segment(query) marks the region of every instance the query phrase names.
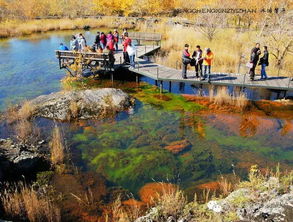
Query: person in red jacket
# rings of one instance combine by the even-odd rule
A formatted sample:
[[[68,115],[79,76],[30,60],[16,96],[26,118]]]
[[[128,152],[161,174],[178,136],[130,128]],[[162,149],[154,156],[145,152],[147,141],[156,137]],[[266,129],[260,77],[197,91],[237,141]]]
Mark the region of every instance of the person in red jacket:
[[[113,38],[111,41],[110,39],[107,43],[108,48],[109,46],[109,50],[114,51],[115,51],[115,47],[114,49],[115,43]]]
[[[105,49],[107,41],[106,38],[106,36],[103,31],[100,36],[100,42],[102,49]]]
[[[123,48],[123,52],[124,64],[128,64],[130,63],[129,56],[127,52],[127,47],[130,43],[131,44],[132,41],[131,40],[128,36],[128,34],[124,34]]]

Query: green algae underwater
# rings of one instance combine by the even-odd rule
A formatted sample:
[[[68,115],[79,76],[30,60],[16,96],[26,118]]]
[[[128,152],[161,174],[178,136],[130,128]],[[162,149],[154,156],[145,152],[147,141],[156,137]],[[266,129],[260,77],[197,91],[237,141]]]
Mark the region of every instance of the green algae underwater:
[[[256,163],[263,167],[274,167],[279,161],[285,168],[291,168],[293,164],[293,154],[290,148],[293,140],[291,132],[283,136],[274,126],[265,132],[261,132],[249,137],[239,135],[238,129],[231,130],[225,129],[225,121],[210,121],[209,117],[214,119],[219,115],[202,115],[207,108],[196,103],[187,101],[183,96],[166,92],[160,95],[157,87],[142,83],[141,84],[116,82],[114,87],[120,88],[129,93],[136,99],[134,110],[119,114],[115,117],[99,121],[85,121],[75,123],[76,127],[72,127],[67,134],[71,145],[71,149],[78,150],[86,170],[94,171],[102,175],[115,186],[120,186],[130,191],[135,195],[147,183],[154,182],[165,182],[178,184],[183,189],[190,191],[193,195],[196,185],[209,181],[217,180],[220,176],[235,173],[242,177],[246,176],[248,165]],[[111,82],[107,80],[98,80],[90,79],[75,81],[65,79],[62,84],[65,89],[85,89],[111,86]],[[241,122],[241,112],[234,115],[227,114],[225,118],[232,119],[237,122]],[[280,121],[268,117],[270,122]]]

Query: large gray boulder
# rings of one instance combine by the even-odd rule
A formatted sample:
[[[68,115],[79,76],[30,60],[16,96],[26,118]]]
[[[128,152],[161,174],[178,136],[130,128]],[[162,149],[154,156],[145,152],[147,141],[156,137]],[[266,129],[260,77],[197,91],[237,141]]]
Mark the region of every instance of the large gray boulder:
[[[112,115],[120,111],[123,111],[133,105],[134,100],[127,94],[120,89],[108,88],[104,88],[102,89],[84,90],[59,92],[40,96],[30,101],[34,111],[33,113],[35,117],[36,116],[59,120],[63,121],[67,120],[76,119],[86,119],[99,118],[107,116]]]

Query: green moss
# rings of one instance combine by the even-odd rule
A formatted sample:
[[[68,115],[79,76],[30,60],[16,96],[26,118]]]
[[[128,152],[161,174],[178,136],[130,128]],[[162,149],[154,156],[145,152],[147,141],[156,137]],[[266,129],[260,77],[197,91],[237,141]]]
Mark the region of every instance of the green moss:
[[[189,112],[193,111],[197,111],[203,108],[204,107],[200,105],[193,102],[188,101],[181,95],[163,92],[165,93],[161,94],[160,94],[158,88],[154,86],[148,85],[145,84],[139,88],[141,90],[136,93],[132,95],[143,102],[148,103],[166,110],[181,111]]]
[[[168,152],[164,150],[151,150],[147,148],[141,149],[132,148],[127,150],[109,149],[105,150],[99,154],[91,161],[91,165],[96,171],[105,175],[110,180],[118,184],[128,188],[132,191],[137,191],[140,187],[146,183],[151,181],[152,179],[161,181],[163,177],[164,178],[169,178],[175,173],[176,169],[176,161],[173,155]]]

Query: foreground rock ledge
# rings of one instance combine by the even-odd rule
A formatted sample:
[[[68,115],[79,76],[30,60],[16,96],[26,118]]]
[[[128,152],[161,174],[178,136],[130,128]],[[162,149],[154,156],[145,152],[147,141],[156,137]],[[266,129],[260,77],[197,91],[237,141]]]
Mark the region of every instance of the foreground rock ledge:
[[[111,115],[129,108],[133,105],[134,101],[131,97],[120,89],[108,88],[104,88],[102,89],[70,91],[53,93],[48,95],[43,95],[36,98],[30,101],[30,103],[33,107],[33,115],[62,121],[74,119],[88,119],[99,118]]]

